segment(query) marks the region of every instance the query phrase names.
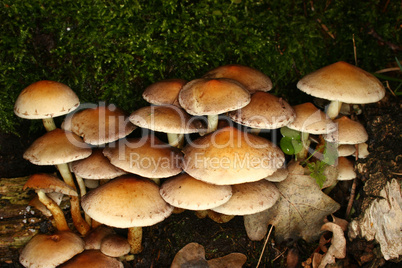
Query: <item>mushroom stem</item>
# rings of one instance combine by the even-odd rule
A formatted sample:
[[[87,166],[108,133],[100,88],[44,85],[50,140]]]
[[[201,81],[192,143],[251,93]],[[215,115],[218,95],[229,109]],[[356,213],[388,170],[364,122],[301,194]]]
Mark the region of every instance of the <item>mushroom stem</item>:
[[[250,128],[250,133],[255,135],[259,135],[261,131],[261,129],[255,128]]]
[[[170,146],[178,148],[182,148],[184,143],[184,136],[183,134],[171,133],[167,133],[168,142]]]
[[[296,159],[299,160],[303,160],[307,158],[307,157],[311,142],[309,139],[309,133],[305,132],[301,132],[301,138],[302,148],[300,152],[298,154],[297,152]]]
[[[49,132],[57,128],[56,127],[56,126],[53,118],[44,118],[43,120],[42,118],[43,124],[44,126],[47,131]]]
[[[327,110],[326,112],[329,118],[332,119],[336,118],[338,115],[342,105],[342,102],[340,101],[331,101],[327,108]]]
[[[80,190],[80,195],[81,197],[85,195],[86,193],[86,187],[82,177],[75,174],[76,180]],[[85,215],[85,221],[89,224],[87,225],[91,226],[91,218],[85,212],[84,217]]]
[[[70,229],[68,226],[63,212],[57,204],[52,199],[47,196],[43,190],[37,190],[38,197],[41,203],[43,203],[46,207],[52,214],[55,221],[55,223],[57,230],[62,231],[70,231]]]
[[[130,253],[135,254],[137,254],[141,252],[143,248],[142,247],[142,227],[132,227],[128,229],[128,238],[127,238],[131,248]]]
[[[217,129],[218,123],[219,115],[208,115],[208,127],[206,133],[207,134],[213,132]]]
[[[74,196],[70,197],[71,211],[71,216],[73,220],[75,226],[80,234],[85,235],[90,229],[90,225],[82,218],[81,211],[80,202],[78,197],[72,197]],[[77,190],[71,173],[67,164],[58,164],[57,167],[63,179],[66,183],[67,184],[75,190]]]

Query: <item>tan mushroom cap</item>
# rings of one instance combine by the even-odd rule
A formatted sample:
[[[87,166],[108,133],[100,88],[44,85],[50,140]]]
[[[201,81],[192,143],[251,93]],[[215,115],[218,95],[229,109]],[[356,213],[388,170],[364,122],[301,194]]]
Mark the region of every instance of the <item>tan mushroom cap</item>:
[[[94,249],[99,250],[101,245],[102,240],[107,236],[112,234],[116,234],[113,228],[105,225],[100,225],[94,229],[90,230],[85,236],[83,239],[84,239],[85,243],[85,250],[89,250]]]
[[[96,108],[90,108],[79,111],[66,118],[62,125],[63,129],[74,132],[74,133],[83,138],[84,142],[94,145],[100,145],[115,141],[128,135],[136,128],[127,118],[126,114],[121,110],[113,105],[99,106]]]
[[[90,156],[86,158],[72,162],[71,164],[71,168],[74,173],[79,176],[86,179],[96,180],[107,179],[112,179],[119,176],[126,174],[125,171],[111,164],[109,159],[103,155],[102,149],[98,148],[94,148]]]
[[[179,174],[182,170],[181,166],[182,160],[182,154],[179,150],[164,143],[156,137],[152,135],[148,135],[141,138],[133,138],[127,139],[124,143],[114,147],[107,147],[103,150],[103,154],[108,158],[113,165],[127,172],[132,173],[149,178],[164,178],[173,176]]]
[[[261,180],[253,182],[245,183],[233,185],[232,188],[233,194],[229,201],[220,206],[210,209],[216,212],[228,215],[247,215],[257,213],[267,209],[271,207],[275,204],[278,199],[280,195],[279,191],[274,184],[266,180]]]
[[[179,93],[182,88],[187,82],[187,80],[181,79],[166,79],[154,83],[147,87],[144,91],[142,97],[148,102],[152,104],[159,105],[164,105],[169,104],[174,105],[180,107],[179,103],[178,98]]]
[[[279,182],[285,180],[287,177],[289,173],[289,172],[287,168],[283,166],[283,167],[277,169],[274,173],[269,176],[265,178],[268,181],[275,182]]]
[[[337,131],[327,134],[323,136],[326,141],[341,144],[354,144],[363,143],[368,140],[368,135],[363,125],[356,121],[352,120],[345,116],[334,120],[334,123],[338,125]]]
[[[218,78],[214,79],[200,78],[201,79],[196,79],[189,82],[183,87],[179,94],[179,103],[190,115],[215,115],[238,109],[247,105],[250,101],[250,94],[244,86],[234,80],[225,78]]]
[[[19,259],[20,262],[23,266],[32,268],[55,267],[62,263],[63,263],[84,250],[84,241],[76,234],[71,232],[66,231],[62,232],[57,232],[52,235],[39,234],[33,237],[24,248],[21,253]]]
[[[356,103],[361,104],[377,102],[383,98],[385,94],[385,90],[383,85],[376,77],[360,68],[343,61],[340,61],[324,67],[309,74],[304,77],[297,83],[297,87],[302,91],[313,96],[334,101],[339,101],[352,104]]]
[[[349,156],[355,153],[356,152],[356,148],[355,145],[347,144],[343,144],[338,146],[338,156],[340,157],[344,157]]]
[[[29,177],[29,178],[24,185],[23,190],[29,189],[33,189],[35,190],[40,189],[44,191],[46,193],[60,193],[71,196],[78,196],[77,192],[69,186],[66,183],[55,176],[50,174],[40,173],[42,174],[35,174]]]
[[[54,81],[43,80],[34,83],[24,89],[20,94],[15,102],[14,111],[17,116],[28,119],[39,119],[50,118],[64,115],[74,110],[79,106],[80,102],[76,94],[72,90],[71,88],[64,84]]]
[[[232,190],[230,185],[215,185],[198,180],[185,173],[168,179],[161,185],[160,191],[162,198],[168,203],[175,207],[192,210],[206,210],[223,204],[229,200],[232,195]]]
[[[338,172],[337,181],[351,180],[355,178],[356,178],[356,174],[354,170],[354,163],[345,157],[338,157],[338,166],[337,164]]]
[[[133,124],[143,128],[149,129],[155,131],[167,133],[187,134],[192,133],[198,133],[200,125],[189,115],[182,109],[178,107],[171,105],[161,105],[159,106],[149,106],[143,107],[135,111],[130,115],[129,119]]]
[[[276,129],[287,125],[295,119],[295,113],[292,107],[285,101],[281,98],[279,98],[269,93],[259,91],[252,94],[250,103],[244,107],[229,113],[229,116],[233,121],[246,126],[259,129]]]
[[[233,127],[225,127],[205,136],[195,140],[183,149],[184,156],[183,165],[183,169],[190,175],[195,178],[209,183],[221,185],[229,185],[260,180],[270,175],[276,170],[283,165],[285,158],[283,152],[275,145],[266,139],[249,133],[244,132]]]
[[[119,228],[142,227],[153,225],[162,221],[170,215],[173,209],[170,205],[165,202],[160,195],[159,190],[159,186],[150,180],[129,175],[127,175],[115,179],[87,193],[82,199],[82,208],[91,218],[103,224]]]
[[[66,163],[74,161],[88,157],[92,153],[92,149],[75,134],[71,132],[58,129],[48,132],[33,142],[23,155],[24,159],[28,160],[32,163],[38,165],[54,165]]]
[[[250,93],[253,93],[257,91],[262,91],[264,92],[272,90],[272,82],[270,78],[266,75],[260,71],[254,68],[242,65],[236,64],[230,64],[228,65],[221,66],[207,72],[204,76],[204,78],[229,78],[237,81],[245,86]]]
[[[123,263],[115,258],[107,256],[98,250],[85,250],[85,251],[77,255],[66,263],[62,264],[59,268],[93,268],[97,267],[118,268],[122,268],[124,267]]]
[[[302,132],[307,133],[318,135],[323,134],[329,133],[333,132],[337,130],[336,124],[323,112],[319,109],[314,106],[314,104],[309,102],[293,106],[296,116],[295,120],[288,125],[287,126],[288,128]]]
[[[130,251],[130,245],[127,239],[117,234],[112,234],[107,236],[101,241],[100,250],[101,252],[106,255],[112,257],[118,257],[123,256],[129,253]]]

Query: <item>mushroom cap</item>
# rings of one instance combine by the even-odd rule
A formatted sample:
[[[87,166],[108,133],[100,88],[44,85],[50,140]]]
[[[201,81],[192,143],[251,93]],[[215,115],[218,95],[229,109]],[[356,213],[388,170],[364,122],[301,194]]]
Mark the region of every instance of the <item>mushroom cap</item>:
[[[125,171],[149,178],[164,178],[173,176],[179,174],[182,170],[181,166],[182,162],[182,154],[179,149],[170,146],[162,142],[156,137],[152,135],[148,135],[141,138],[132,138],[125,140],[124,144],[120,144],[119,146],[111,147],[112,146],[107,147],[103,150],[103,154],[108,158],[113,165]]]
[[[323,135],[324,139],[329,142],[332,142],[340,144],[354,144],[363,143],[368,140],[368,135],[363,125],[356,121],[352,120],[345,116],[335,119],[334,123],[338,125],[337,131],[327,134]]]
[[[268,181],[275,182],[279,182],[285,180],[287,177],[289,173],[288,169],[284,166],[275,171],[274,173],[269,176],[265,178]]]
[[[32,119],[39,119],[50,118],[64,115],[74,110],[79,106],[80,102],[76,94],[72,90],[71,88],[64,84],[53,81],[43,80],[34,83],[25,88],[20,94],[15,102],[14,113],[21,118]]]
[[[337,128],[333,121],[323,112],[319,109],[314,106],[314,104],[309,102],[293,106],[293,108],[296,114],[296,117],[294,121],[287,125],[288,128],[302,132],[307,133],[314,134],[316,135],[330,133],[336,131]]]
[[[102,149],[98,148],[94,148],[90,156],[86,158],[72,162],[71,164],[71,168],[74,173],[79,176],[86,179],[98,180],[103,179],[112,179],[119,176],[126,174],[125,171],[111,164],[109,159],[102,154]]]
[[[305,76],[297,83],[297,87],[302,91],[313,96],[334,101],[339,101],[353,104],[356,103],[361,104],[377,102],[383,98],[385,94],[385,90],[383,85],[376,77],[360,68],[343,61],[339,61],[330,65],[326,66],[311,73]]]
[[[35,140],[25,152],[23,158],[30,161],[32,163],[38,165],[54,165],[66,163],[74,161],[88,157],[92,153],[92,149],[75,134],[71,132],[59,129],[55,129],[47,133]]]
[[[355,153],[356,152],[356,148],[355,145],[347,144],[343,144],[338,146],[338,156],[340,157],[344,157],[349,156]]]
[[[184,110],[178,107],[171,105],[161,105],[159,106],[149,106],[143,107],[135,111],[130,115],[129,119],[133,124],[143,128],[149,129],[155,131],[167,133],[173,133],[182,134],[195,133],[200,132],[198,128],[200,124],[193,120],[191,116],[187,114]]]
[[[63,181],[61,180],[57,177],[53,175],[49,174],[42,173],[40,174],[35,174],[29,177],[29,178],[26,182],[23,187],[23,190],[30,189],[38,190],[39,189],[43,190],[46,193],[54,193],[52,192],[60,193],[71,196],[78,196],[77,192]]]
[[[62,232],[57,232],[52,235],[38,234],[31,239],[24,248],[21,253],[19,259],[20,262],[23,266],[32,268],[55,267],[60,264],[63,263],[84,250],[84,242],[77,234],[67,231]]]
[[[272,90],[272,82],[270,78],[266,75],[260,71],[251,67],[246,66],[237,64],[229,64],[227,65],[221,66],[211,70],[202,77],[207,78],[227,78],[235,80],[245,86],[250,93],[253,93],[257,91],[262,91],[264,92]]]
[[[233,185],[232,188],[233,193],[229,201],[217,207],[210,209],[216,212],[228,215],[246,215],[258,213],[271,207],[275,204],[278,199],[280,195],[279,191],[273,183],[263,179],[258,181]]]
[[[215,115],[242,108],[250,102],[250,94],[245,87],[236,81],[231,79],[223,78],[210,79],[204,78],[196,79],[189,82],[183,87],[179,94],[179,103],[190,115]]]
[[[295,113],[293,109],[286,101],[271,94],[270,93],[258,91],[251,95],[251,100],[249,104],[244,107],[229,113],[229,117],[235,122],[250,127],[260,129],[276,129],[287,125],[295,119]]]
[[[127,118],[126,114],[121,110],[113,105],[106,106],[99,106],[95,108],[90,108],[79,111],[66,118],[62,124],[62,128],[65,130],[71,131],[83,138],[84,142],[94,145],[100,145],[115,141],[128,135],[136,128]]]
[[[337,181],[351,180],[355,178],[356,178],[356,174],[354,170],[354,163],[345,157],[338,157],[338,166],[337,164],[338,172]]]
[[[64,263],[58,268],[92,268],[97,267],[118,268],[122,268],[124,267],[123,263],[115,258],[107,256],[98,250],[86,250],[84,251],[65,263]]]
[[[149,179],[139,178],[132,175],[127,175],[115,179],[87,193],[82,199],[82,208],[91,218],[103,224],[120,228],[141,227],[153,225],[162,221],[172,213],[173,207],[166,203],[159,194],[159,186]]]
[[[217,185],[204,182],[196,179],[185,173],[169,178],[161,185],[160,194],[165,201],[175,207],[192,210],[206,210],[223,204],[229,200],[232,195],[232,190],[230,185]]]
[[[221,185],[229,185],[260,180],[270,175],[276,170],[283,165],[285,158],[283,152],[275,145],[266,139],[252,134],[241,131],[234,127],[225,127],[207,135],[197,139],[185,146],[183,150],[184,155],[183,162],[183,169],[190,175],[195,178],[209,183]]]
[[[181,79],[166,79],[154,83],[147,87],[143,92],[142,97],[148,102],[152,104],[159,105],[165,105],[169,104],[180,107],[179,103],[178,98],[179,93],[182,88],[187,82],[187,80]]]
[[[115,234],[115,231],[111,227],[104,225],[100,225],[94,229],[90,230],[85,236],[83,239],[84,239],[85,243],[85,250],[89,250],[94,249],[99,250],[101,245],[102,240],[107,236],[113,234]]]
[[[123,256],[129,253],[130,251],[130,245],[127,239],[117,234],[112,234],[107,236],[101,241],[100,250],[101,252],[106,255],[112,257],[118,257]]]

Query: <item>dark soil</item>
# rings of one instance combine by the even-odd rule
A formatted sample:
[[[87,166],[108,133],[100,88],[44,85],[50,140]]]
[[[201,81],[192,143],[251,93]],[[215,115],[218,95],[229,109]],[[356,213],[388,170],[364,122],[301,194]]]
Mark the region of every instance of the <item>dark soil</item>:
[[[302,240],[290,245],[277,245],[271,235],[264,252],[262,252],[264,241],[249,241],[244,228],[242,217],[236,217],[227,223],[219,224],[208,218],[200,219],[190,210],[179,214],[174,214],[164,221],[154,226],[144,228],[143,241],[144,251],[135,257],[134,261],[126,262],[126,267],[169,267],[176,253],[189,242],[196,242],[204,246],[207,259],[220,257],[233,252],[240,252],[247,256],[245,267],[256,267],[259,258],[262,253],[263,255],[260,267],[286,267],[286,258],[289,251],[296,252],[300,263],[308,258],[316,248],[318,244],[307,244]],[[388,95],[385,100],[378,104],[366,105],[358,119],[366,126],[370,138],[369,143],[370,156],[365,159],[360,159],[357,163],[366,165],[369,172],[362,174],[358,174],[357,192],[360,196],[359,201],[354,203],[352,218],[357,217],[375,196],[376,186],[381,188],[388,179],[396,177],[400,179],[402,155],[401,149],[402,139],[400,128],[401,116],[401,104],[399,99]],[[19,137],[9,134],[0,134],[0,178],[24,176],[38,172],[49,172],[49,168],[35,166],[22,159],[23,152],[36,137],[25,136],[23,131],[23,137]],[[345,267],[399,267],[393,262],[386,262],[378,253],[378,244],[361,240],[348,243],[348,256],[339,262]],[[340,183],[331,193],[331,197],[341,204],[342,208],[338,211],[336,216],[343,218],[349,198],[351,182]],[[18,262],[18,253],[20,249],[10,249],[9,256],[2,256],[1,267],[21,267]],[[53,230],[48,220],[42,220],[39,227],[42,232],[47,233]],[[375,181],[375,187],[362,187],[370,180]],[[117,230],[121,234],[125,235],[125,230]],[[54,172],[53,168],[50,172]]]

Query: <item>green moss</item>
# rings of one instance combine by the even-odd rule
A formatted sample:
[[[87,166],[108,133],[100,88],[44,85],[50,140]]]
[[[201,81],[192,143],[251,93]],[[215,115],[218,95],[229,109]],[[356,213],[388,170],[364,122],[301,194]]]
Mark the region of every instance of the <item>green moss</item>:
[[[401,7],[399,2],[369,1],[284,1],[248,1],[244,0],[220,1],[209,0],[205,1],[172,0],[162,1],[92,1],[54,0],[46,1],[2,0],[0,11],[1,26],[0,33],[0,117],[1,131],[13,132],[20,121],[13,114],[13,103],[22,89],[37,80],[48,79],[63,82],[75,90],[83,102],[107,101],[115,104],[129,112],[145,104],[140,95],[146,86],[161,79],[177,77],[191,80],[203,74],[211,68],[230,63],[239,63],[257,68],[271,77],[274,83],[276,94],[290,97],[290,93],[298,92],[294,85],[300,77],[314,70],[339,60],[344,60],[354,64],[353,36],[355,40],[359,66],[369,71],[385,68],[387,63],[393,62],[397,50],[390,49],[390,44],[401,44]]]

